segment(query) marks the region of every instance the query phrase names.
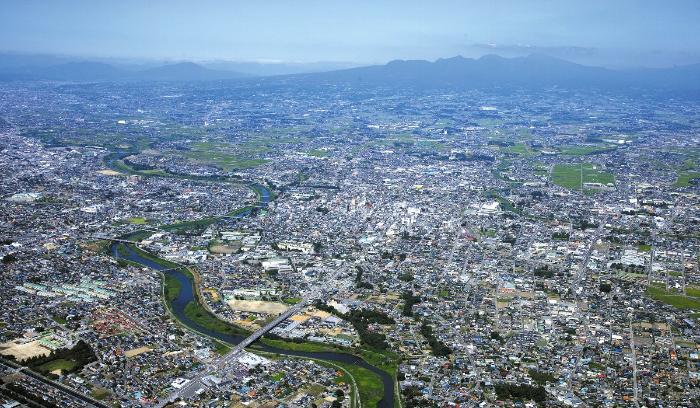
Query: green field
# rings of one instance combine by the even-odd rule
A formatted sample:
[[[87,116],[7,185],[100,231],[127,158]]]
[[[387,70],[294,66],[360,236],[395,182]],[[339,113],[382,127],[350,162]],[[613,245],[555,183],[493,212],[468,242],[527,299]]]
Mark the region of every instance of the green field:
[[[173,276],[168,274],[164,274],[164,292],[167,300],[170,302],[174,301],[180,293],[181,287],[180,282]]]
[[[255,158],[234,153],[229,153],[221,150],[215,146],[213,147],[207,147],[201,150],[191,150],[180,154],[187,158],[199,162],[213,165],[220,168],[225,171],[253,168],[268,162],[267,160],[259,158]]]
[[[196,301],[190,301],[185,307],[185,313],[186,317],[205,328],[212,331],[225,334],[234,335],[247,335],[249,333],[242,329],[219,319],[208,311],[200,304]]]
[[[667,292],[664,287],[654,286],[649,286],[645,292],[647,296],[653,299],[673,306],[679,309],[700,310],[700,299],[690,296],[686,296],[676,292]],[[692,291],[697,294],[697,289]],[[687,291],[688,294],[692,293]]]
[[[581,156],[594,154],[609,151],[613,149],[605,146],[563,146],[559,148],[561,154],[569,156]]]
[[[150,176],[154,176],[171,177],[172,175],[160,169],[142,170],[137,170],[128,165],[122,160],[117,160],[112,163],[110,167],[115,170],[125,173],[135,175]]]
[[[319,364],[329,367],[336,368],[335,366],[343,367],[355,380],[359,389],[359,393],[362,406],[371,407],[375,407],[382,398],[384,393],[382,381],[379,376],[366,369],[353,365],[337,362],[327,363],[319,360]],[[352,385],[352,380],[345,374],[336,378],[337,382],[344,382]]]
[[[222,356],[228,353],[231,349],[232,348],[228,345],[219,341],[215,341],[214,343],[215,347],[215,351],[218,355],[222,355]]]
[[[684,172],[679,174],[675,183],[674,182],[674,187],[687,187],[691,186],[691,180],[696,179],[700,179],[700,172]]]
[[[264,337],[258,341],[264,344],[270,346],[285,350],[308,352],[346,352],[346,351],[338,347],[321,343],[307,342],[298,343],[281,340],[274,340]],[[255,344],[252,348],[257,348]]]
[[[99,400],[103,400],[109,396],[111,394],[110,391],[104,388],[100,387],[96,387],[91,390],[90,394],[94,399]]]
[[[207,229],[210,225],[219,220],[215,217],[206,217],[198,220],[188,221],[179,222],[162,226],[161,225],[161,229],[178,234],[198,234],[202,232]]]
[[[147,223],[148,222],[147,219],[146,219],[142,217],[131,217],[126,220],[127,223],[137,225],[143,225]]]
[[[687,288],[686,286],[686,293],[688,296],[700,298],[700,288],[698,287],[692,287],[688,286]]]
[[[317,157],[327,157],[330,153],[329,151],[321,149],[312,149],[314,150],[307,151],[306,154],[310,156]]]
[[[519,143],[512,146],[509,146],[501,149],[501,151],[505,153],[516,154],[525,157],[530,157],[534,156],[538,154],[538,152],[531,149],[526,145],[522,143]]]
[[[61,359],[57,359],[48,362],[37,367],[38,371],[45,373],[49,373],[55,370],[61,370],[62,372],[66,372],[70,371],[76,367],[77,363],[72,360]]]
[[[614,175],[600,170],[592,164],[556,164],[552,172],[552,182],[565,188],[573,190],[581,190],[582,183],[600,183],[605,184],[610,183],[614,183]]]

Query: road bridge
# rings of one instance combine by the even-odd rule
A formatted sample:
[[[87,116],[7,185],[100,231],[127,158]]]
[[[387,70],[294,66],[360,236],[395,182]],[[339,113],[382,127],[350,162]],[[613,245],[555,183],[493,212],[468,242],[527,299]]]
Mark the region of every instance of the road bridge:
[[[212,363],[197,371],[188,379],[190,381],[186,385],[170,394],[167,398],[160,400],[156,407],[161,408],[170,403],[180,399],[187,399],[192,397],[201,389],[206,389],[207,387],[203,380],[207,376],[213,375],[226,378],[228,374],[228,369],[243,350],[287,319],[297,313],[317,299],[322,299],[329,292],[329,288],[318,288],[306,293],[301,301],[288,309],[273,320],[250,335],[235,346],[229,353]],[[329,277],[327,281],[334,282],[338,282],[338,277],[347,271],[347,265],[344,265]]]

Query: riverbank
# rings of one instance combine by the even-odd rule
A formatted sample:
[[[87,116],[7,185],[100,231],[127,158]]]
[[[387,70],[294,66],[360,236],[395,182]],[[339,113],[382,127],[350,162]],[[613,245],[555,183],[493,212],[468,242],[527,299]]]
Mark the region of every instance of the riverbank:
[[[249,332],[231,323],[221,319],[205,307],[199,292],[199,278],[190,268],[158,257],[133,244],[115,243],[110,248],[110,252],[120,260],[152,268],[161,272],[162,277],[163,297],[170,315],[189,330],[205,336],[215,341],[217,352],[223,354],[229,348],[246,338]],[[304,342],[300,343],[264,338],[251,346],[250,350],[259,353],[269,353],[321,361],[341,368],[351,378],[359,399],[359,406],[386,408],[400,406],[399,397],[396,391],[396,369],[398,362],[397,356],[386,352],[358,349],[342,348],[319,343]],[[269,190],[259,184],[248,185],[255,189],[260,201],[259,206],[266,206],[271,196]],[[139,241],[147,238],[153,233],[146,231],[138,231],[127,235],[128,240]],[[247,207],[236,212],[236,216],[243,217],[252,213],[252,207]]]

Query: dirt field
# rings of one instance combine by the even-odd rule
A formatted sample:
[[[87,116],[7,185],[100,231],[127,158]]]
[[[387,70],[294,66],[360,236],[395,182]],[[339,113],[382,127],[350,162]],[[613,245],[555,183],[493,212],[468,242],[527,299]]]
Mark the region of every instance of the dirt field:
[[[0,354],[8,356],[13,356],[16,360],[21,361],[37,356],[46,356],[50,354],[50,350],[40,345],[38,341],[34,341],[27,343],[21,344],[16,341],[7,342],[7,343],[0,344]]]
[[[217,245],[212,245],[209,249],[211,253],[218,254],[230,254],[235,253],[239,250],[241,245],[239,244],[226,245],[220,244],[215,244]]]
[[[287,310],[288,306],[282,303],[265,301],[243,300],[237,300],[233,299],[228,301],[229,307],[233,310],[269,314],[274,315],[278,315]]]
[[[138,348],[129,350],[124,353],[124,355],[128,358],[134,357],[141,354],[152,351],[152,349],[146,346]]]
[[[112,176],[118,176],[123,174],[119,172],[112,170],[106,169],[104,170],[100,170],[96,172],[103,175]]]

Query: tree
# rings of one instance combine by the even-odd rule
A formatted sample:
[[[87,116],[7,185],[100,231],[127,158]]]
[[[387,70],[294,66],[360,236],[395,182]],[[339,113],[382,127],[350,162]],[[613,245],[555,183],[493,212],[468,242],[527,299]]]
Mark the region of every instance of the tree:
[[[2,258],[2,263],[4,264],[8,264],[13,263],[17,261],[17,256],[11,253],[6,255]]]

